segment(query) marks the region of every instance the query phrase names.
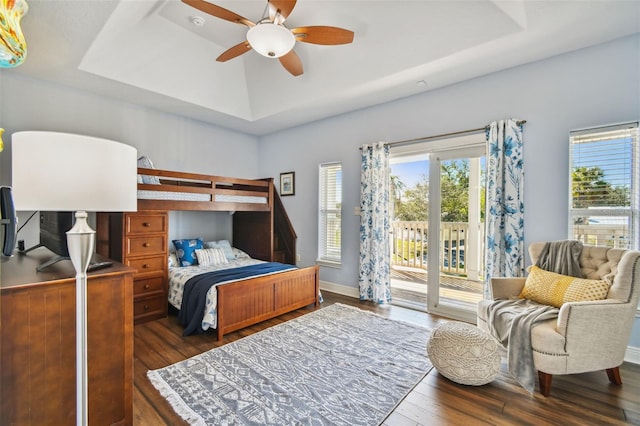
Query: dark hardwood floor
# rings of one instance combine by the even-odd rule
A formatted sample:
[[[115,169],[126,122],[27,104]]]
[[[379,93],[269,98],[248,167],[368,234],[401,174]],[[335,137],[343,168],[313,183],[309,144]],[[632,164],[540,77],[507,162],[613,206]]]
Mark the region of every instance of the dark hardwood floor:
[[[640,424],[640,366],[626,363],[621,368],[623,386],[610,385],[605,371],[574,375],[554,377],[551,395],[548,399],[537,393],[531,395],[518,385],[506,371],[504,362],[499,377],[490,384],[476,387],[456,384],[443,377],[433,368],[385,421],[384,425],[528,425],[593,425]],[[176,323],[175,313],[164,319],[135,326],[134,357],[134,425],[180,425],[185,424],[149,382],[146,375],[148,370],[163,367],[312,311],[312,306],[230,334],[217,343],[213,332],[195,336],[181,337],[182,328]],[[395,306],[384,307],[323,291],[324,301],[323,307],[339,302],[375,312],[386,317],[420,324],[431,328],[447,319]]]

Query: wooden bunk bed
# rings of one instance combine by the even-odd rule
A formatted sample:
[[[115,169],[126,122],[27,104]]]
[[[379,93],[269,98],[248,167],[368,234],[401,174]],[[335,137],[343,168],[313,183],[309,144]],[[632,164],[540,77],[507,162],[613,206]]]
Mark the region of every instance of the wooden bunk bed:
[[[136,323],[166,315],[167,299],[167,256],[168,236],[167,211],[233,211],[233,245],[255,259],[296,265],[296,235],[273,184],[273,179],[242,179],[154,169],[138,168],[138,174],[145,177],[144,183],[138,183],[138,213],[99,213],[97,217],[97,252],[138,268],[138,272],[134,277],[134,288],[141,294],[134,294],[134,308],[139,298],[140,307],[134,314]],[[220,341],[225,334],[312,304],[318,305],[319,289],[318,265],[217,285],[217,337]],[[155,270],[153,259],[164,257],[163,271]],[[154,308],[154,300],[164,299],[163,311]],[[164,277],[161,293],[157,281],[160,276]],[[164,235],[156,241],[146,237]]]

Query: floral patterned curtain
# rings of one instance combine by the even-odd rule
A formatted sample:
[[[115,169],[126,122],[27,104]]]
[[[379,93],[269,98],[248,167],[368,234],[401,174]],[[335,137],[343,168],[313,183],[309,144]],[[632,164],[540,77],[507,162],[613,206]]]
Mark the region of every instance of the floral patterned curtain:
[[[377,303],[387,303],[391,301],[390,277],[390,252],[389,233],[390,229],[389,216],[389,146],[382,142],[372,145],[363,145],[361,157],[361,195],[360,206],[361,212],[359,282],[360,299],[373,301]]]
[[[510,119],[491,123],[486,130],[488,159],[487,171],[486,208],[486,245],[485,262],[486,266],[485,297],[490,297],[488,284],[491,277],[520,277],[524,275],[524,203],[523,137],[522,121]]]

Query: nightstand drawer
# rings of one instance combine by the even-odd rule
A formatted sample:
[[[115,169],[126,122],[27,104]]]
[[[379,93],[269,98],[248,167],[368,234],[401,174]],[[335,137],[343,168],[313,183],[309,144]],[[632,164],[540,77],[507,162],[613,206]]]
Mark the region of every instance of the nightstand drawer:
[[[164,275],[164,269],[168,259],[163,255],[158,256],[153,256],[137,259],[127,259],[125,262],[126,265],[137,269],[137,272],[133,275],[136,279],[141,276],[152,274],[160,274]]]
[[[163,293],[165,290],[164,277],[152,277],[154,278],[138,279],[134,280],[134,298],[142,295],[161,292]]]
[[[136,234],[165,233],[167,229],[167,215],[165,214],[152,215],[148,214],[142,215],[127,215],[125,232],[127,235]]]
[[[99,253],[123,263],[135,269],[133,280],[133,296],[134,324],[140,323],[166,317],[168,308],[167,294],[168,272],[168,233],[169,223],[167,211],[149,210],[141,210],[133,213],[121,212],[97,212],[96,217],[97,230],[96,234],[97,248]]]
[[[142,316],[152,315],[166,312],[165,311],[165,308],[168,302],[164,296],[159,296],[157,297],[147,298],[134,301],[134,316],[136,320]]]
[[[166,251],[167,242],[165,235],[159,235],[155,236],[126,237],[125,246],[126,251],[125,256],[133,256],[167,252]]]

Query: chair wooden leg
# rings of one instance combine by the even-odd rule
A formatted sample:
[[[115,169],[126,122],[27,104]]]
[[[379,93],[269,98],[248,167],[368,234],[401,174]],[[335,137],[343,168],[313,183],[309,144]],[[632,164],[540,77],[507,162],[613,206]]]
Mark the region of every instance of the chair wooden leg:
[[[539,382],[540,392],[543,396],[547,397],[550,395],[550,391],[552,382],[552,379],[553,375],[539,371],[538,370],[538,374]]]
[[[622,382],[620,374],[619,367],[614,367],[616,368],[611,368],[606,370],[609,379],[611,383],[618,385],[622,385]]]

